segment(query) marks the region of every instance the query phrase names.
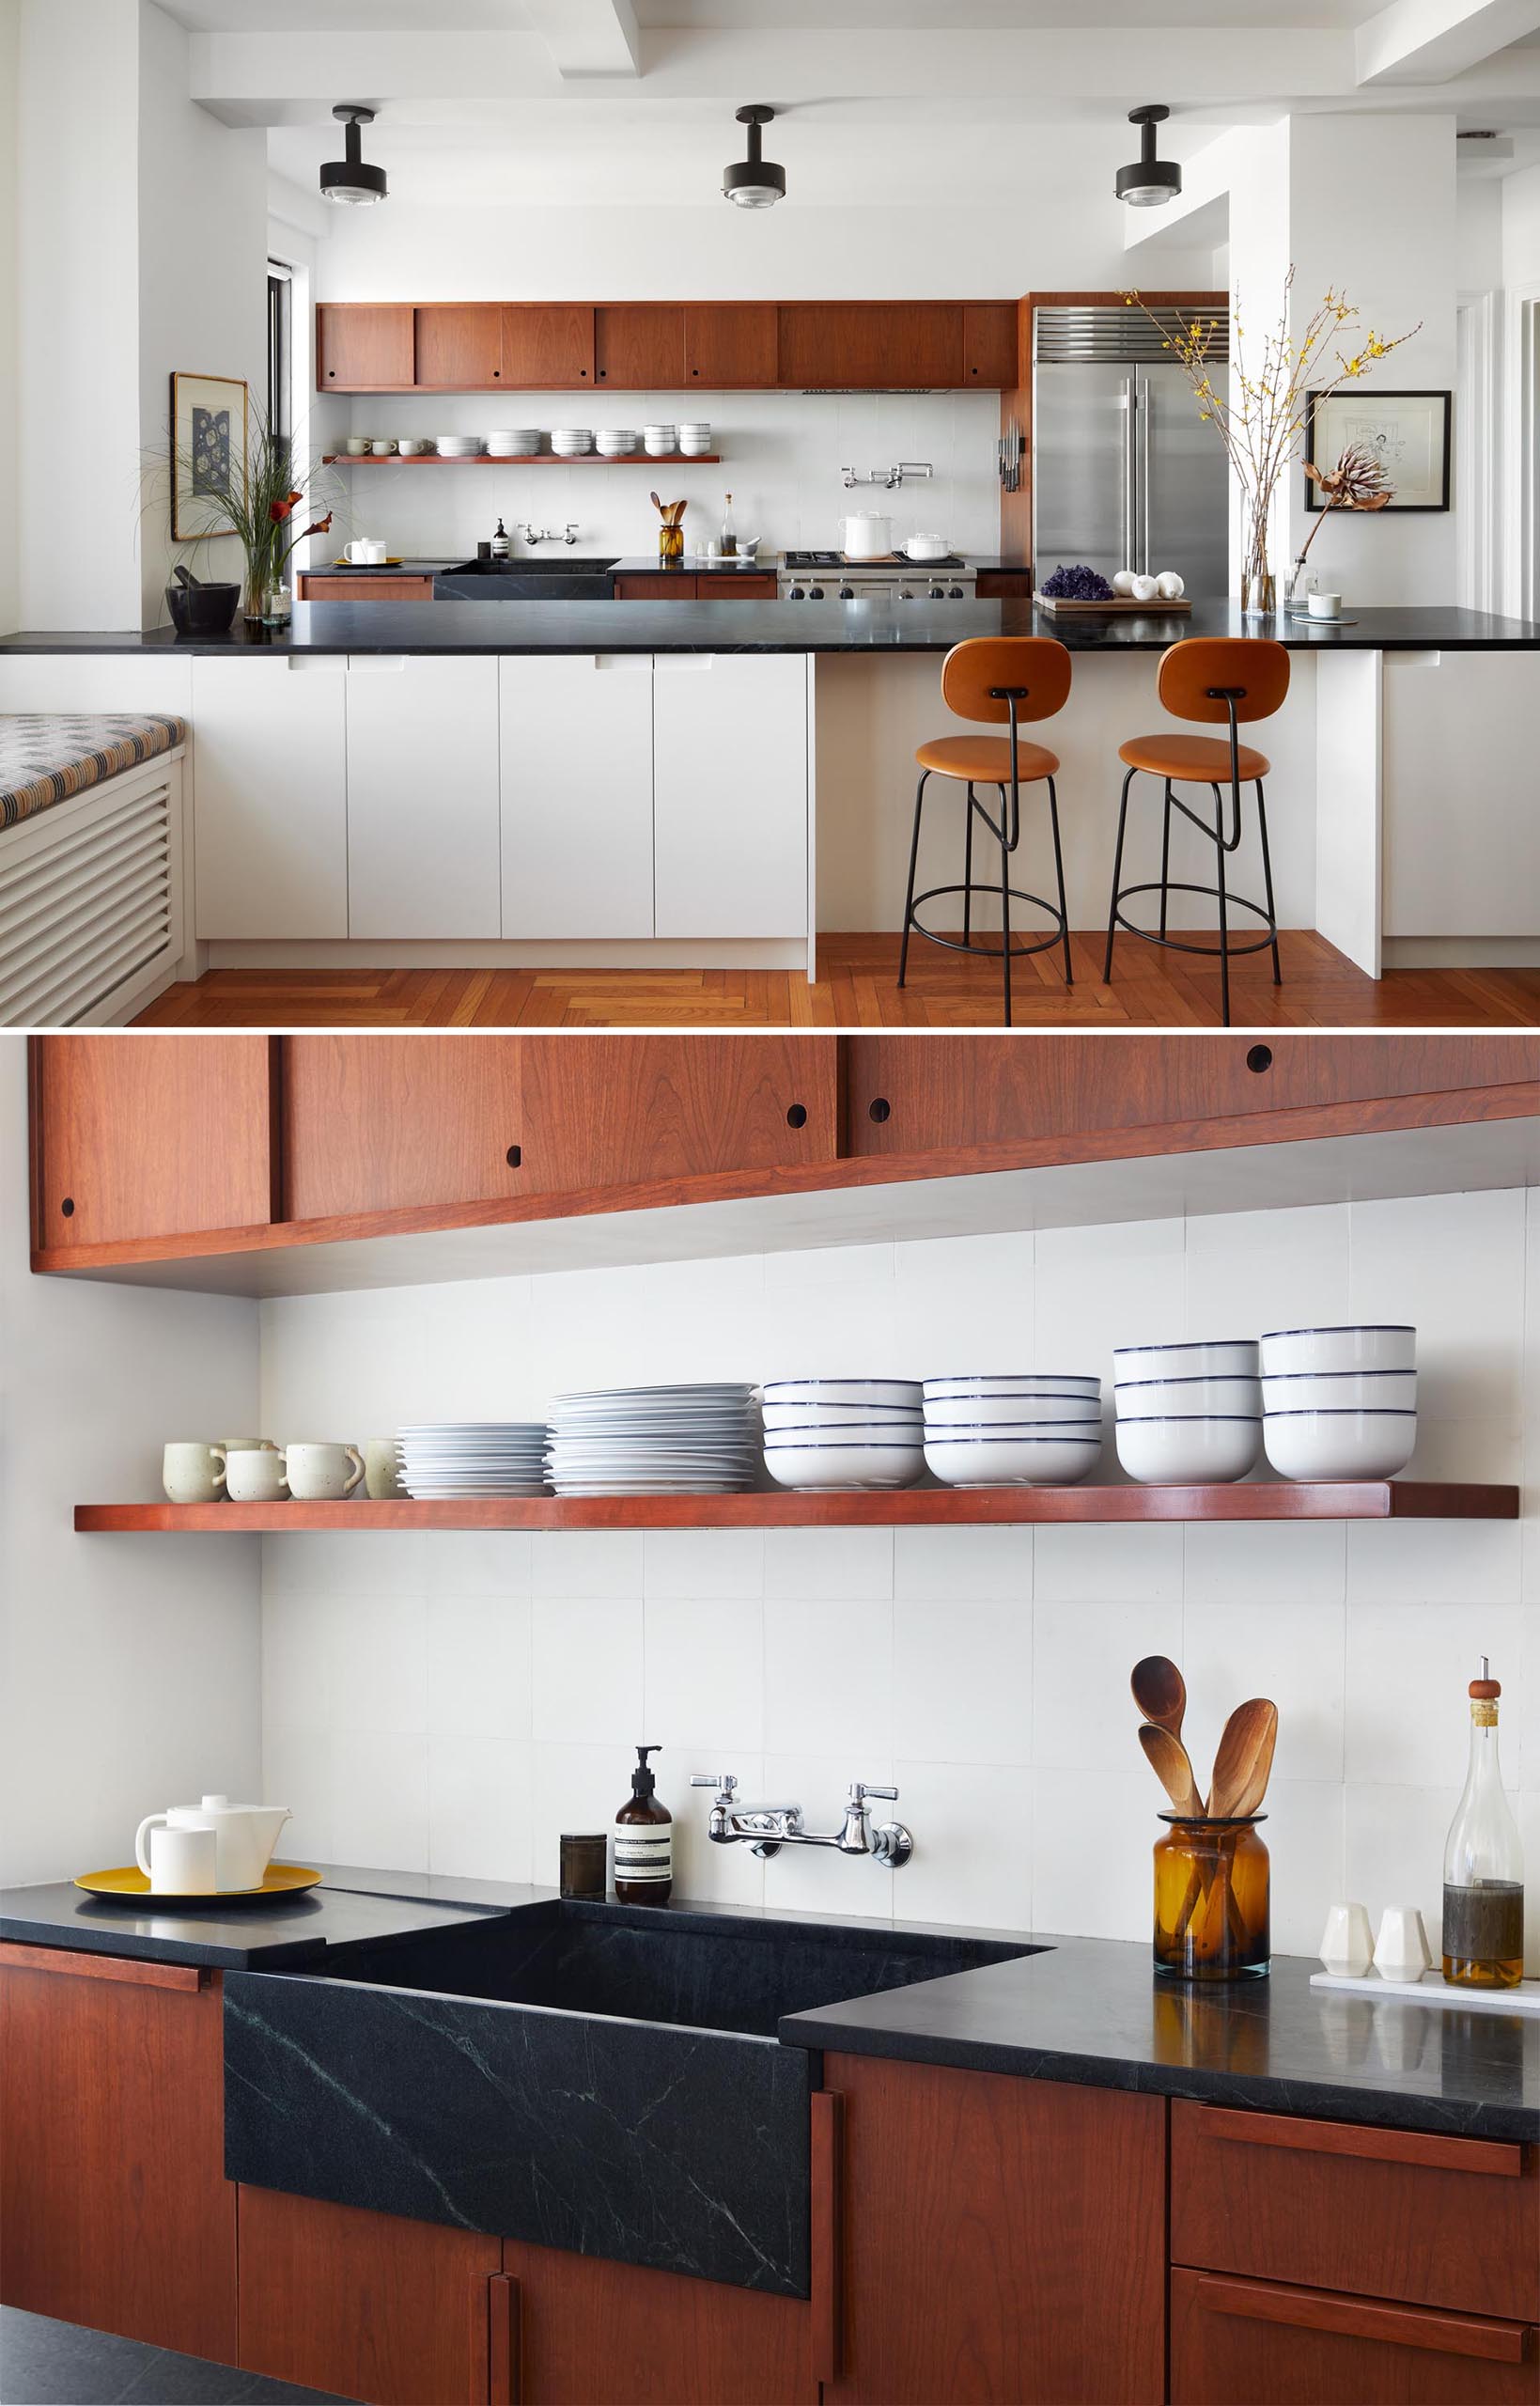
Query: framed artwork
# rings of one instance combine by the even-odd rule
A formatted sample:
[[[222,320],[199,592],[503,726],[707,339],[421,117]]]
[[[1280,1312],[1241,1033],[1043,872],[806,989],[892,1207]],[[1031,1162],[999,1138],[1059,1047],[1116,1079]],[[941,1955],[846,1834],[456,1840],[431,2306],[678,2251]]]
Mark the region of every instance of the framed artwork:
[[[1448,511],[1451,495],[1451,391],[1445,390],[1392,392],[1367,385],[1325,396],[1307,395],[1305,460],[1323,469],[1333,468],[1344,450],[1352,445],[1370,452],[1381,461],[1393,490],[1388,511]],[[1306,477],[1306,508],[1314,512],[1323,508],[1318,487]]]
[[[174,372],[171,377],[171,534],[173,541],[193,541],[226,527],[216,505],[243,476],[247,443],[248,385],[244,380]]]

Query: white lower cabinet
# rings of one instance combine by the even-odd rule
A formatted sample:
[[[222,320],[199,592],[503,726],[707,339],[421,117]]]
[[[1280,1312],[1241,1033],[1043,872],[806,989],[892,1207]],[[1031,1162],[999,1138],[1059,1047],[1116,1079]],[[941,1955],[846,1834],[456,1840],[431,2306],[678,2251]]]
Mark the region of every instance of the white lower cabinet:
[[[646,653],[505,658],[501,661],[502,934],[518,939],[646,939],[653,936],[653,661]]]
[[[349,933],[353,939],[494,939],[500,932],[499,721],[498,662],[494,657],[355,656],[349,660],[347,680],[348,858]]]
[[[655,933],[661,938],[786,938],[806,933],[808,870],[807,660],[802,654],[656,655],[654,680]]]
[[[195,827],[195,933],[202,939],[339,938],[349,935],[345,665],[341,659],[196,657],[190,663]]]

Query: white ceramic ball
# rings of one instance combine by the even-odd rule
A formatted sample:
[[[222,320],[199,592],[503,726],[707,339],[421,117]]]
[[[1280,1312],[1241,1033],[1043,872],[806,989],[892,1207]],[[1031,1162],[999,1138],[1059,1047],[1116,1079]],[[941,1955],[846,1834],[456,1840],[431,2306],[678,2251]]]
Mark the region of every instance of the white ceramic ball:
[[[1185,591],[1185,584],[1183,578],[1175,572],[1168,570],[1159,573],[1155,580],[1159,599],[1173,601],[1182,597]]]
[[[1126,569],[1116,572],[1111,580],[1113,593],[1123,596],[1131,595],[1135,583],[1135,577],[1133,572]]]
[[[1158,580],[1150,575],[1135,575],[1131,580],[1129,590],[1133,599],[1144,602],[1154,600],[1158,595]]]

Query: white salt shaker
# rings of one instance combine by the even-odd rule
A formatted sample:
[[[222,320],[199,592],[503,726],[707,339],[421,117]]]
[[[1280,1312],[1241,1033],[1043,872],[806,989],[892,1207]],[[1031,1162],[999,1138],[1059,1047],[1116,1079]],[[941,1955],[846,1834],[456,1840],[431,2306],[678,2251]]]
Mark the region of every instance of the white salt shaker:
[[[1360,1902],[1335,1902],[1330,1909],[1318,1956],[1328,1971],[1339,1976],[1361,1976],[1368,1971],[1373,1956],[1373,1940],[1366,1908]]]
[[[1431,1951],[1421,1912],[1411,1905],[1389,1905],[1383,1910],[1374,1953],[1375,1968],[1385,1979],[1402,1983],[1419,1983],[1432,1964]]]

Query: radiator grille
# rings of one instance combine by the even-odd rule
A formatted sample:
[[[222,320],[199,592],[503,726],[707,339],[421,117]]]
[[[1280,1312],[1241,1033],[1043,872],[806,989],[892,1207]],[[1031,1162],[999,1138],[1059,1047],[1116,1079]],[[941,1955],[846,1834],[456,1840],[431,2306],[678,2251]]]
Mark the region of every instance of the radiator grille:
[[[65,1026],[104,1016],[116,992],[171,954],[174,945],[171,783],[162,776],[110,803],[110,787],[90,814],[61,816],[56,836],[28,846],[19,858],[0,847],[0,1024]]]
[[[1212,308],[1160,306],[1151,310],[1159,325],[1153,327],[1141,306],[1120,303],[1116,305],[1039,305],[1034,313],[1034,356],[1038,363],[1120,362],[1151,364],[1169,360],[1172,354],[1161,347],[1164,339],[1199,322],[1215,327],[1206,356],[1219,365],[1228,362],[1229,311],[1226,305]]]

